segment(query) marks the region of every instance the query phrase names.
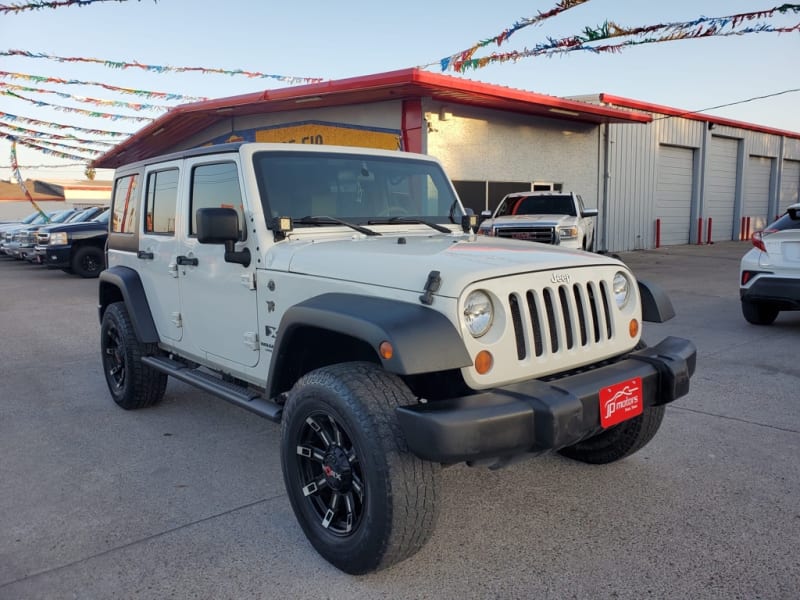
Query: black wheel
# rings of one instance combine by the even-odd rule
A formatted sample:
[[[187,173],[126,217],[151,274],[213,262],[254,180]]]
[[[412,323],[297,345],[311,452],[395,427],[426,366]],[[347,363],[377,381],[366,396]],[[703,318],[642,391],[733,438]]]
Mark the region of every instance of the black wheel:
[[[744,317],[749,323],[759,325],[771,325],[777,317],[779,310],[768,304],[763,303],[759,303],[742,300],[741,305],[742,313]]]
[[[370,363],[344,363],[319,369],[305,375],[292,388],[284,409],[282,423],[282,469],[287,492],[294,512],[309,541],[326,560],[347,573],[360,574],[384,568],[408,558],[422,547],[431,535],[436,520],[440,465],[421,460],[409,452],[396,420],[394,410],[396,406],[413,403],[415,399],[400,379]]]
[[[105,265],[104,253],[101,249],[93,246],[84,246],[77,249],[72,259],[71,268],[74,273],[84,278],[94,278],[99,276]]]
[[[619,424],[598,435],[562,449],[558,452],[566,457],[590,464],[607,464],[627,457],[639,450],[652,440],[659,428],[663,420],[665,406],[660,406],[646,408],[639,416]]]
[[[155,346],[139,343],[124,303],[117,302],[108,306],[103,316],[101,328],[101,346],[103,369],[110,392],[115,402],[125,410],[143,408],[155,404],[163,398],[167,383],[167,375],[144,365],[141,361],[142,357],[155,351]]]

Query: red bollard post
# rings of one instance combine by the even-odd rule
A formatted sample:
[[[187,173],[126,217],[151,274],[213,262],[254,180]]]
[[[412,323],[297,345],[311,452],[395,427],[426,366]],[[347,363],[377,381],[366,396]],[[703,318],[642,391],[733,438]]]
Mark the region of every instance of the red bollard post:
[[[712,237],[712,218],[710,217],[708,218],[707,239],[707,244],[713,244]]]
[[[657,217],[655,224],[656,228],[655,233],[655,248],[659,248],[660,246],[661,224],[661,219]]]
[[[697,245],[702,245],[702,238],[703,220],[701,216],[699,219],[698,217],[698,226],[697,241]]]
[[[751,238],[751,217],[747,216],[749,217],[746,217],[746,235],[745,240],[750,240]]]
[[[745,239],[746,218],[746,217],[741,217],[740,232],[740,241],[746,240]]]

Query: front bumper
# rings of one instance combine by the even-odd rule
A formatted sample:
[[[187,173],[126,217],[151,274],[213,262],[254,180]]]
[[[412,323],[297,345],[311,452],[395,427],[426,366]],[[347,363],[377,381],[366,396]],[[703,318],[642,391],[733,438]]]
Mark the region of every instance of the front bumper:
[[[560,449],[601,432],[599,390],[638,376],[642,381],[642,399],[644,408],[666,404],[688,393],[689,381],[695,370],[696,348],[690,341],[668,336],[656,346],[633,352],[622,360],[590,371],[552,381],[532,380],[478,394],[396,408],[396,413],[410,450],[420,458],[441,463],[469,462],[493,458],[504,458],[528,452],[541,452]]]
[[[55,268],[66,268],[70,266],[70,260],[71,246],[39,246],[37,245],[35,249],[36,255],[41,257],[42,264],[48,267]]]
[[[800,279],[775,277],[762,275],[756,278],[749,287],[740,289],[740,297],[742,301],[767,303],[775,306],[781,310],[800,310]]]

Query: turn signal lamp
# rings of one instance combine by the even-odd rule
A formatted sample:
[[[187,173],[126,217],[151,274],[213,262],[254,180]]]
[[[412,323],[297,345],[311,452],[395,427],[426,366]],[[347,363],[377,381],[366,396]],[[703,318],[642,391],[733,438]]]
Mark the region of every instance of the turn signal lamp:
[[[379,346],[379,352],[382,359],[387,360],[391,359],[393,356],[393,347],[391,343],[387,341],[382,341]]]
[[[493,365],[493,356],[489,351],[483,350],[476,355],[474,362],[474,365],[477,372],[482,375],[488,373],[491,369]]]
[[[629,334],[631,338],[635,338],[639,332],[639,324],[637,319],[631,319],[629,323]]]

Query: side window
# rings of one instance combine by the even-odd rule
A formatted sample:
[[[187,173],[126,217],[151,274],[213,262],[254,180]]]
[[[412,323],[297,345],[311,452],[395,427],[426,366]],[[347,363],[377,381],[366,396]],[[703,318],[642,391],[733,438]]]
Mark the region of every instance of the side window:
[[[196,236],[196,211],[201,208],[232,208],[237,211],[239,219],[239,240],[245,240],[244,219],[244,214],[237,167],[235,162],[227,162],[195,166],[192,172],[192,183],[190,205],[191,217],[189,235]]]
[[[136,206],[139,175],[135,174],[116,179],[113,201],[111,231],[117,233],[134,233],[136,220]]]
[[[177,168],[150,173],[147,177],[146,213],[144,229],[146,233],[169,235],[175,235],[175,224],[178,178],[179,172]]]

